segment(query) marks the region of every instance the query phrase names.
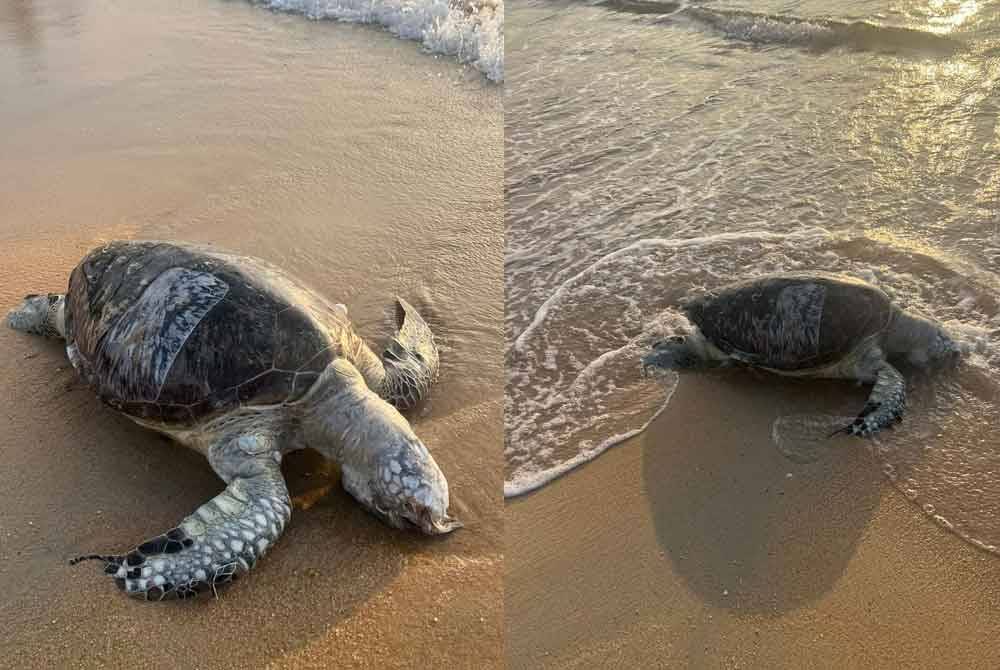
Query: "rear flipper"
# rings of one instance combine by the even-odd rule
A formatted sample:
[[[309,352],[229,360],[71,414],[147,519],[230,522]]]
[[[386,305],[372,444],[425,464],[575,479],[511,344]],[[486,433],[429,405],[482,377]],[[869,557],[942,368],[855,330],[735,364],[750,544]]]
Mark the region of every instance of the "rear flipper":
[[[399,329],[382,354],[382,360],[386,375],[383,386],[379,391],[379,395],[400,410],[412,408],[425,394],[437,375],[439,358],[432,332],[416,310],[404,300],[397,298],[397,318]]]
[[[13,329],[31,334],[55,338],[65,338],[65,323],[64,314],[65,296],[61,294],[50,294],[44,295],[31,294],[26,296],[20,305],[7,314],[8,325]]]
[[[255,563],[280,536],[290,517],[290,500],[277,460],[270,451],[254,451],[261,442],[252,435],[234,440],[210,456],[213,466],[230,483],[225,491],[200,507],[176,527],[141,544],[130,552],[122,555],[87,555],[71,560],[70,565],[91,559],[104,561],[104,570],[129,595],[148,600],[191,597],[202,591],[213,591],[251,569]]]
[[[835,432],[830,436],[842,433],[864,437],[871,437],[880,430],[902,420],[906,397],[905,381],[900,372],[886,362],[876,371],[874,387],[865,406],[853,423]]]

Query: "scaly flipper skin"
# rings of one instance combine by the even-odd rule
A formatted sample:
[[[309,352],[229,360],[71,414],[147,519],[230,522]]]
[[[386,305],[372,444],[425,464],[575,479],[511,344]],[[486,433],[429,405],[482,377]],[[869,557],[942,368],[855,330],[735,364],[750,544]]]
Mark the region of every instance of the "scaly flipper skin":
[[[868,401],[854,422],[832,434],[846,434],[870,438],[880,430],[901,421],[906,399],[905,381],[901,373],[887,362],[875,371],[875,384]]]
[[[129,595],[148,600],[161,600],[172,597],[186,598],[230,582],[238,575],[249,571],[255,563],[280,536],[290,517],[291,507],[288,493],[279,467],[280,455],[270,434],[232,435],[210,447],[209,459],[214,469],[228,484],[227,489],[200,507],[175,528],[141,544],[130,552],[122,555],[90,555],[71,560],[71,565],[83,560],[96,559],[105,561],[105,570]]]
[[[400,328],[381,355],[386,375],[382,388],[378,390],[381,396],[399,410],[411,409],[419,402],[437,376],[439,357],[432,332],[416,310],[403,299],[397,297],[397,318]]]

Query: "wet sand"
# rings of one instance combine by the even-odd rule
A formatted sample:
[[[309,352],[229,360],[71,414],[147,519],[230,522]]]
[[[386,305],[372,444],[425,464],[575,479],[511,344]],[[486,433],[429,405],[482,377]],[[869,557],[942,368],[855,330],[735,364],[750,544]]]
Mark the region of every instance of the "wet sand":
[[[366,513],[338,487],[309,511],[296,511],[285,534],[250,575],[215,599],[152,604],[127,599],[92,563],[69,568],[66,559],[81,553],[122,550],[173,525],[222,488],[204,458],[140,428],[104,407],[72,371],[59,344],[0,329],[0,377],[5,381],[0,410],[0,489],[5,493],[0,532],[0,637],[6,644],[0,667],[300,668],[339,667],[501,667],[502,642],[500,451],[501,400],[502,106],[499,89],[446,58],[437,59],[376,29],[310,21],[260,10],[244,3],[207,0],[161,9],[110,2],[20,2],[0,11],[0,212],[0,309],[5,311],[27,292],[61,291],[76,260],[100,241],[117,238],[154,238],[210,243],[273,261],[332,299],[347,304],[358,328],[376,347],[393,331],[392,297],[411,299],[439,335],[443,370],[428,402],[409,418],[450,480],[454,510],[467,527],[443,540],[394,531]],[[316,456],[290,456],[283,465],[294,495],[323,481]]]
[[[1000,654],[995,642],[1000,631],[1000,559],[980,551],[937,526],[890,485],[862,443],[844,438],[837,449],[815,463],[797,466],[780,455],[770,441],[771,422],[781,414],[823,411],[833,414],[864,400],[864,391],[845,384],[785,380],[751,373],[683,377],[670,404],[648,431],[534,493],[507,503],[505,585],[508,664],[513,668],[645,667],[650,668],[997,668]]]

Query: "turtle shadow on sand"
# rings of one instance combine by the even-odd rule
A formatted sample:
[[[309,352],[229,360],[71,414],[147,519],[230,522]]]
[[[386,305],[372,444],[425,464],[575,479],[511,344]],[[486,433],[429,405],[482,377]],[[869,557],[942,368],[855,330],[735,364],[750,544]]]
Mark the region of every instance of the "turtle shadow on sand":
[[[643,474],[657,540],[688,587],[707,603],[739,614],[776,616],[814,601],[832,589],[850,561],[885,489],[881,469],[863,440],[841,436],[830,439],[831,447],[814,463],[798,464],[786,459],[772,443],[772,424],[779,416],[797,413],[849,414],[867,390],[846,382],[784,379],[753,370],[717,374],[683,375],[669,406],[640,438],[643,443]]]

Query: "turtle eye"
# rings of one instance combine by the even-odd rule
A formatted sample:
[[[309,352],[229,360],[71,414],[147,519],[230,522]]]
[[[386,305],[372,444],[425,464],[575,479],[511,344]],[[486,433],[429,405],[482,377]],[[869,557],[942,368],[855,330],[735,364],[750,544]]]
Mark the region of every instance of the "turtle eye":
[[[686,341],[684,336],[671,336],[668,341],[674,344],[682,344]]]

